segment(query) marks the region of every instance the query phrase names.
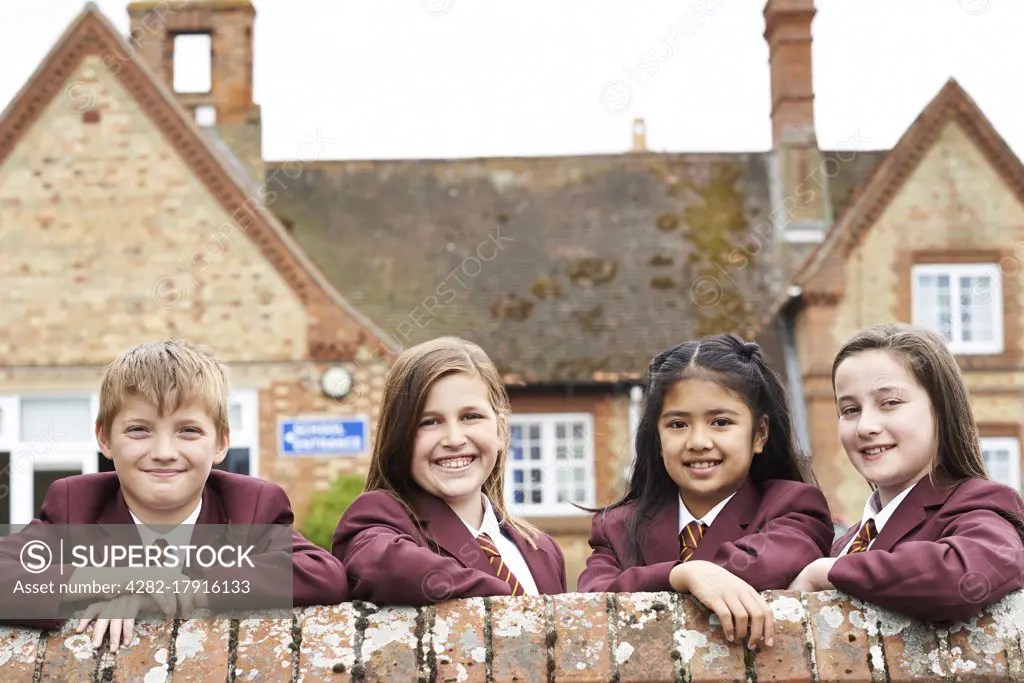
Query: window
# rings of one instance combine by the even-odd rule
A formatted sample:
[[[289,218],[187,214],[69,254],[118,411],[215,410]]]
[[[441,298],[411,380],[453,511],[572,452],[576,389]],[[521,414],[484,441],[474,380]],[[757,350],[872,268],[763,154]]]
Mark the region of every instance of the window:
[[[561,515],[582,513],[570,503],[590,506],[594,505],[594,445],[592,419],[590,414],[550,414],[516,415],[510,420],[511,440],[506,476],[506,503],[520,515]]]
[[[1017,490],[1021,488],[1020,473],[1021,468],[1020,451],[1020,444],[1017,438],[1009,437],[982,437],[981,442],[981,449],[990,478],[994,481],[1008,485]]]
[[[232,390],[229,405],[229,423],[231,431],[230,447],[224,460],[214,468],[243,475],[258,476],[258,451],[259,435],[258,394],[257,390]]]
[[[212,81],[212,42],[210,34],[182,34],[174,36],[173,49],[172,80],[174,93],[207,93],[211,91]]]
[[[1002,289],[1001,273],[997,264],[930,264],[914,266],[912,285],[913,319],[914,324],[937,332],[946,340],[952,352],[960,354],[997,354],[1003,352]]]
[[[98,396],[94,394],[39,394],[26,396],[0,396],[0,462],[4,463],[0,476],[0,491],[7,493],[0,501],[4,510],[0,518],[12,524],[23,524],[31,520],[49,485],[61,477],[97,471],[96,446],[93,426],[98,409]]]

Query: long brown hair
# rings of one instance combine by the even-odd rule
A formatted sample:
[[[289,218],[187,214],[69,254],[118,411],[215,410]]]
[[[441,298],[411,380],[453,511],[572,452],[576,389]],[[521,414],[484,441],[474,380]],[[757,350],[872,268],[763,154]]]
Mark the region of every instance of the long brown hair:
[[[495,365],[478,345],[456,337],[441,337],[406,349],[400,354],[390,369],[386,379],[375,434],[371,460],[364,491],[386,490],[396,497],[408,510],[412,519],[420,523],[410,503],[410,495],[418,488],[410,474],[414,441],[418,423],[430,389],[439,379],[454,373],[478,375],[487,387],[491,405],[497,417],[499,446],[495,466],[481,488],[491,502],[500,522],[506,520],[534,546],[538,530],[526,521],[511,517],[506,509],[504,491],[504,473],[509,449],[510,431],[509,427],[510,401]]]
[[[832,386],[835,393],[835,379],[838,368],[843,361],[858,353],[875,350],[888,352],[902,365],[926,392],[932,403],[936,423],[937,457],[929,475],[939,475],[948,481],[959,482],[972,478],[989,479],[982,454],[977,426],[968,397],[968,393],[961,369],[943,339],[934,332],[901,323],[887,323],[866,328],[857,333],[845,343],[835,358],[832,369]]]

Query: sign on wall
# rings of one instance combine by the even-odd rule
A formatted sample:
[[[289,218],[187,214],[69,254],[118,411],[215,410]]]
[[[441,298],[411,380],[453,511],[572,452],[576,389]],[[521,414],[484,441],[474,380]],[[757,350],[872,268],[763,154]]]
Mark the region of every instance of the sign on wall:
[[[279,420],[280,455],[304,456],[325,455],[351,455],[365,453],[368,449],[368,421],[367,417],[321,418],[310,418],[292,417]]]

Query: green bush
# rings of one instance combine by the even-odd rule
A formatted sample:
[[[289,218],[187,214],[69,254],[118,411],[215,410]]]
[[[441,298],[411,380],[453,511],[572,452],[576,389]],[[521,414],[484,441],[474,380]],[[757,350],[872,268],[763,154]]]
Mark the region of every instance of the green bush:
[[[307,513],[299,531],[313,543],[329,551],[331,550],[333,536],[342,515],[355,498],[362,493],[366,478],[359,475],[342,475],[335,479],[328,490],[314,493]]]

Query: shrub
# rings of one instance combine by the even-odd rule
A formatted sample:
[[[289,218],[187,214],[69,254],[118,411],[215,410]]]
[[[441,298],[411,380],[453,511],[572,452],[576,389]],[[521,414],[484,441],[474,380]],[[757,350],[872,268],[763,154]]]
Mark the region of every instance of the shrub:
[[[366,478],[359,475],[341,475],[334,480],[328,490],[314,493],[311,498],[311,502],[300,531],[311,542],[329,551],[331,550],[333,536],[341,516],[358,495],[362,493]]]

